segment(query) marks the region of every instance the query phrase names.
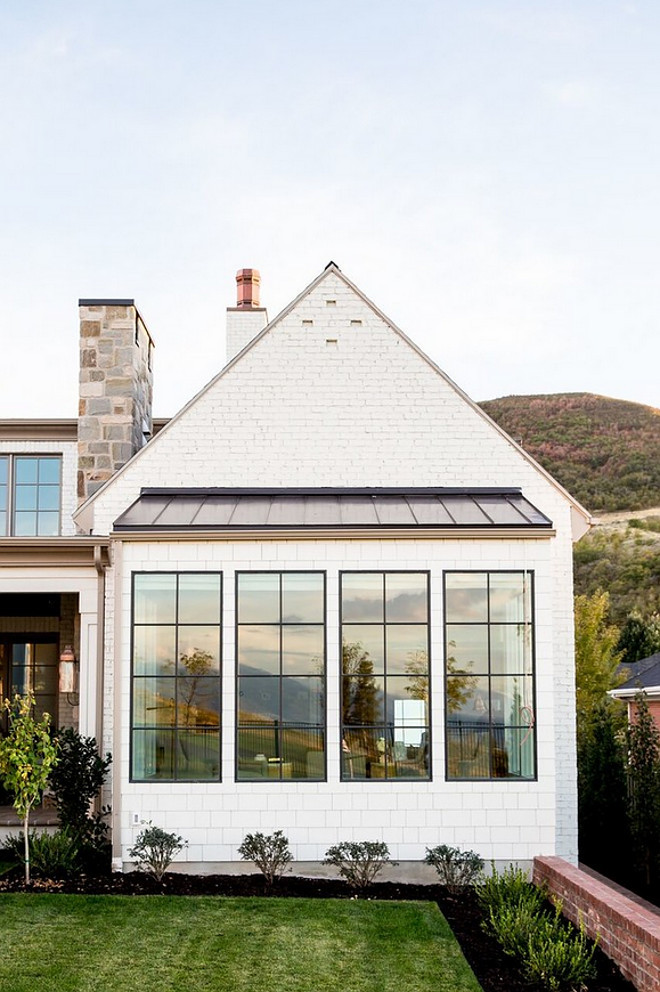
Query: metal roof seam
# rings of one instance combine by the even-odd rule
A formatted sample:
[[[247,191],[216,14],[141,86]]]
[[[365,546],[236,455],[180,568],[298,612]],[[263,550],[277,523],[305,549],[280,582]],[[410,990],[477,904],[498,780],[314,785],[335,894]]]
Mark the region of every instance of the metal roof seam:
[[[482,512],[490,522],[493,526],[497,523],[494,519],[479,502],[476,497],[470,495],[469,499],[470,498],[480,512]]]
[[[522,512],[518,507],[514,505],[508,495],[505,495],[504,497],[508,505],[528,524],[532,525],[532,521],[530,517]]]

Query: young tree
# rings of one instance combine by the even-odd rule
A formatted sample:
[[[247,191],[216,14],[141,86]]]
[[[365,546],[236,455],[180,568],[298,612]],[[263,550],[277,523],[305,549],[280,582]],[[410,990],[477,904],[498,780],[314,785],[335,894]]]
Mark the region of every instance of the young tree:
[[[635,697],[636,711],[635,718],[628,731],[628,758],[630,782],[630,822],[635,863],[643,884],[649,889],[656,879],[660,858],[660,734],[651,716],[645,694],[641,691]]]
[[[5,700],[3,708],[8,712],[9,731],[6,738],[0,742],[0,772],[6,785],[14,794],[14,809],[23,820],[25,869],[26,885],[30,882],[29,825],[30,811],[39,799],[47,783],[50,772],[57,761],[57,744],[52,739],[50,733],[50,716],[46,712],[39,721],[34,716],[34,698],[30,692],[23,696],[16,694],[13,701]]]
[[[660,651],[660,617],[656,612],[645,618],[639,610],[634,610],[627,616],[620,633],[617,649],[622,655],[621,660],[622,664],[633,664]]]
[[[627,802],[626,757],[620,715],[610,706],[602,703],[594,711],[588,734],[584,734],[578,758],[578,787],[579,849],[580,859],[593,868],[625,884],[629,882],[627,875],[627,859],[622,855],[629,850],[629,830]],[[624,722],[625,711],[622,706]]]
[[[344,642],[342,652],[342,669],[343,675],[359,676],[353,680],[343,679],[342,687],[343,719],[344,723],[361,728],[367,728],[379,723],[378,714],[380,704],[378,687],[373,673],[374,667],[368,651],[364,649],[361,642]],[[369,730],[359,729],[360,734],[365,736],[365,745],[369,738]]]
[[[600,704],[608,701],[607,690],[614,688],[624,680],[624,676],[618,675],[616,670],[622,656],[617,650],[619,631],[617,627],[608,623],[609,609],[609,593],[599,590],[591,596],[583,595],[575,597],[575,639],[576,695],[578,746],[580,747],[591,723],[595,708]]]

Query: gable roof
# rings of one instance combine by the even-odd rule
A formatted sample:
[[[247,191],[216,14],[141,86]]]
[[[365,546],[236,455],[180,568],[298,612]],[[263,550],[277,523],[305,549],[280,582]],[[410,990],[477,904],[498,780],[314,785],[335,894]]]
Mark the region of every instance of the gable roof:
[[[133,466],[146,450],[159,443],[189,410],[225,376],[249,352],[265,337],[270,334],[287,316],[331,274],[338,278],[386,325],[410,348],[484,421],[505,440],[569,502],[571,509],[573,539],[577,540],[589,529],[591,517],[588,511],[494,421],[438,366],[345,275],[334,262],[330,262],[318,276],[304,289],[237,354],[174,416],[150,442],[141,449],[74,512],[74,519],[82,526],[95,502],[126,470],[128,466]]]
[[[619,667],[631,673],[626,681],[608,693],[615,698],[628,698],[635,695],[639,690],[651,690],[660,691],[660,652],[632,664],[623,665]]]

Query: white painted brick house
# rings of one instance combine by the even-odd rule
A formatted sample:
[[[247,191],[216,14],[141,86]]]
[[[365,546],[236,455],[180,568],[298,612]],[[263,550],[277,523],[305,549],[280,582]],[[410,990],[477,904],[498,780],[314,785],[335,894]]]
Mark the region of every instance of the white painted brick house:
[[[445,843],[477,850],[485,859],[525,861],[542,852],[577,859],[571,547],[589,526],[587,513],[331,264],[271,323],[259,305],[257,273],[240,270],[238,306],[228,311],[228,363],[220,373],[144,446],[151,433],[151,341],[131,301],[82,301],[82,354],[78,494],[83,501],[72,517],[90,557],[85,566],[98,596],[96,614],[75,646],[80,660],[80,728],[99,737],[113,754],[112,831],[115,865],[125,865],[141,821],[150,820],[187,838],[189,862],[237,862],[237,848],[247,831],[284,829],[297,861],[319,862],[330,845],[342,840],[382,839],[399,862],[420,861],[427,846]],[[129,373],[107,358],[111,341]],[[0,597],[11,577],[2,568]]]

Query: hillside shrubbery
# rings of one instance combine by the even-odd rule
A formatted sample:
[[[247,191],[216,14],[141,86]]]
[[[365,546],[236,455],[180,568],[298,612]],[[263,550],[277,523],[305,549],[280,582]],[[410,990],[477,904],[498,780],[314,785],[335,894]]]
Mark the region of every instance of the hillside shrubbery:
[[[592,511],[636,510],[660,505],[660,411],[644,405],[583,393],[531,396],[511,396],[483,402],[481,407],[513,437],[522,441],[523,447],[580,501]]]
[[[576,594],[592,595],[599,589],[606,589],[610,596],[610,615],[613,622],[620,626],[624,624],[627,616],[636,611],[645,616],[660,612],[660,540],[652,533],[628,526],[620,531],[599,528],[586,535],[574,546],[574,578]]]

